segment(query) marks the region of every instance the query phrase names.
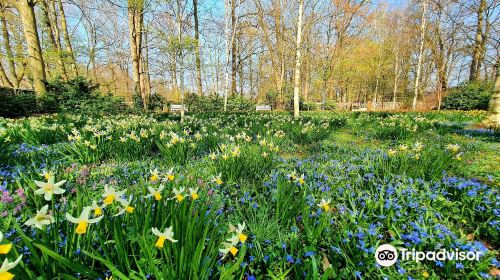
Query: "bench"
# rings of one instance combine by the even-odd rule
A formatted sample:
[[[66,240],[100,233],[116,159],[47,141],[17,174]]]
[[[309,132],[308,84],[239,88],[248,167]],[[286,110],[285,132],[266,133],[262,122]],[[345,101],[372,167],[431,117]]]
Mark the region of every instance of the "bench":
[[[170,112],[178,112],[182,111],[183,105],[177,104],[172,104],[170,107]],[[184,106],[184,111],[187,112],[188,110],[188,108]]]
[[[269,105],[256,105],[256,111],[271,111],[271,106]]]

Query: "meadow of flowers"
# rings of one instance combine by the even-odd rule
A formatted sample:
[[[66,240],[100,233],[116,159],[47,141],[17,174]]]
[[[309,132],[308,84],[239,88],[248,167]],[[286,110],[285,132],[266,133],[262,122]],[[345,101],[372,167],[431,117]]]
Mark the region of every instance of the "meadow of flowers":
[[[189,114],[182,123],[173,115],[125,115],[111,116],[54,115],[12,120],[0,118],[0,279],[220,279],[461,279],[496,278],[500,264],[497,259],[500,242],[500,162],[499,131],[473,128],[486,116],[484,112],[435,112],[431,113],[311,113],[296,120],[286,113],[249,114]],[[381,267],[375,261],[374,250],[383,243],[424,251],[442,249],[481,252],[480,261],[399,261],[392,267]]]

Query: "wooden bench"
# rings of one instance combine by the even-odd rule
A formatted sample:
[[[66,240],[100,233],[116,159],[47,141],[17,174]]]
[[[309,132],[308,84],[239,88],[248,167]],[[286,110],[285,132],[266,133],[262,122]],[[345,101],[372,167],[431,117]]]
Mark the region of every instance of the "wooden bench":
[[[172,104],[170,107],[170,112],[178,112],[182,111],[183,105],[177,104]],[[188,110],[188,108],[184,106],[184,111],[187,112]]]
[[[269,105],[256,105],[256,111],[271,111],[271,106]]]

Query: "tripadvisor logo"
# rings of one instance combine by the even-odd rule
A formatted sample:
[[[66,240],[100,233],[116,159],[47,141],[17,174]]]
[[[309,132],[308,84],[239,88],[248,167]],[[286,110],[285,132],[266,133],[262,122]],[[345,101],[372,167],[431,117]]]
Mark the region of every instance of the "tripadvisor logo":
[[[410,250],[403,248],[399,248],[400,254],[398,254],[398,250],[393,246],[389,244],[383,244],[378,247],[375,252],[375,258],[377,263],[382,266],[386,267],[394,265],[399,258],[404,261],[408,260],[412,260],[418,262],[425,260],[429,260],[433,261],[437,260],[442,261],[452,260],[456,260],[460,261],[467,260],[471,261],[474,260],[478,261],[480,257],[481,252],[467,251],[469,252],[455,250],[453,251],[447,251],[446,249],[442,249],[438,251],[417,251],[414,249]]]

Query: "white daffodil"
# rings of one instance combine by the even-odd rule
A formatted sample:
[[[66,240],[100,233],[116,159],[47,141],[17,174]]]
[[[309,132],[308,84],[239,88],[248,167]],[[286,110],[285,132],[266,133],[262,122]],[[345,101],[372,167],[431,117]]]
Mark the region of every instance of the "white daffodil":
[[[199,187],[195,188],[189,188],[189,193],[191,194],[189,194],[192,199],[195,200],[199,198],[199,195],[197,194]]]
[[[219,249],[219,252],[222,253],[222,259],[224,259],[227,255],[229,252],[234,256],[237,254],[238,250],[235,246],[237,244],[232,243],[224,242],[222,244],[223,248]]]
[[[103,206],[98,205],[96,201],[94,199],[91,206],[91,210],[94,212],[94,216],[98,217],[102,215],[103,214],[103,210],[102,209],[107,205],[101,205]]]
[[[33,226],[40,229],[43,229],[43,226],[48,225],[54,222],[54,219],[52,215],[48,214],[47,215],[48,209],[48,205],[44,205],[40,210],[37,210],[37,212],[35,216],[25,222],[25,225],[29,226]]]
[[[13,262],[9,262],[9,260],[7,259],[5,259],[1,267],[0,268],[0,279],[5,280],[10,280],[14,278],[14,275],[8,272],[10,270],[16,266],[18,265],[22,258],[22,255],[21,255]]]
[[[148,187],[148,191],[151,193],[147,195],[146,198],[154,197],[156,201],[157,200],[158,201],[162,199],[162,195],[161,194],[164,188],[164,185],[160,185],[158,189],[155,189],[151,187]]]
[[[113,203],[113,201],[114,201],[120,198],[125,192],[126,191],[117,191],[113,188],[115,187],[108,187],[108,185],[105,185],[104,188],[104,192],[102,196],[104,199],[103,201],[105,205],[109,205]]]
[[[113,216],[119,216],[125,213],[125,212],[129,213],[133,213],[133,212],[135,208],[131,206],[130,205],[132,198],[131,196],[129,199],[130,200],[122,199],[118,199],[121,205],[119,212],[115,215]]]
[[[158,239],[155,245],[157,248],[161,249],[165,246],[164,245],[165,240],[168,240],[174,243],[178,241],[178,240],[173,239],[174,234],[173,231],[173,227],[171,226],[167,228],[166,228],[164,232],[160,232],[157,228],[152,228],[152,231],[154,235],[158,236]]]
[[[169,181],[173,181],[175,177],[173,172],[173,168],[172,168],[168,170],[166,176],[167,180]]]
[[[93,209],[90,207],[84,207],[79,217],[75,218],[68,213],[66,213],[66,216],[67,220],[73,223],[77,224],[76,233],[80,235],[86,233],[88,225],[90,224],[99,222],[103,217],[104,216],[101,216],[97,218],[91,219],[89,217],[90,215],[90,211]]]
[[[6,244],[0,245],[0,254],[2,254],[4,255],[9,253],[12,248],[12,244],[10,243],[8,244]],[[3,234],[4,233],[0,232],[0,243],[3,239]]]
[[[46,181],[47,179],[47,181],[52,177],[54,177],[54,173],[51,171],[43,170],[41,174],[39,175],[45,178]]]
[[[159,172],[157,168],[153,170],[150,170],[150,175],[151,173],[150,180],[150,181],[154,183],[158,181],[159,177]]]
[[[223,184],[223,181],[221,179],[222,174],[220,173],[218,174],[220,175],[214,176],[211,178],[211,182],[214,183],[219,186]]]
[[[35,179],[35,183],[40,189],[36,190],[34,194],[44,194],[44,198],[47,202],[48,201],[52,200],[52,196],[55,194],[62,194],[66,191],[64,189],[60,188],[66,181],[67,180],[58,181],[60,182],[55,183],[55,178],[56,177],[52,176],[48,179],[48,182],[44,182],[36,181]]]
[[[229,232],[233,232],[237,234],[230,239],[228,239],[229,242],[229,240],[233,241],[234,238],[237,237],[236,241],[238,241],[238,240],[243,243],[247,240],[248,236],[242,233],[245,228],[245,223],[241,224],[237,224],[239,225],[236,227],[230,223],[229,226]]]
[[[329,211],[330,210],[330,206],[328,205],[332,202],[331,201],[329,198],[328,200],[322,199],[320,203],[316,205],[321,208],[325,211]]]
[[[295,179],[295,182],[299,184],[299,185],[303,185],[305,182],[304,174],[301,175],[301,176]]]
[[[183,194],[185,190],[185,188],[183,187],[178,189],[177,188],[173,188],[173,191],[175,195],[172,199],[174,198],[177,199],[178,202],[182,202],[184,200],[184,196]]]

